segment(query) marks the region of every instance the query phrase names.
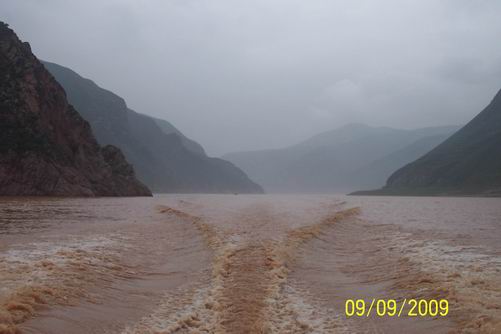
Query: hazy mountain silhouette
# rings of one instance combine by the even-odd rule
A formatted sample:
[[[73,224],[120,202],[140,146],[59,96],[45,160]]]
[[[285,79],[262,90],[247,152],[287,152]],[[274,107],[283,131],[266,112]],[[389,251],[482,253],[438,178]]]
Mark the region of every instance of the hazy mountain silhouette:
[[[223,157],[240,167],[252,178],[262,185],[268,192],[344,192],[369,187],[382,186],[392,172],[423,154],[453,133],[458,127],[436,127],[411,130],[404,130],[385,127],[372,127],[361,124],[350,124],[343,127],[316,135],[296,145],[282,149],[232,153]]]
[[[80,112],[85,119],[89,121],[99,142],[103,144],[112,144],[121,148],[127,158],[135,167],[138,175],[153,191],[160,192],[252,193],[262,193],[262,188],[250,180],[244,172],[230,163],[221,159],[208,157],[201,146],[197,143],[187,138],[178,130],[168,122],[138,113],[128,108],[124,100],[115,94],[98,86],[92,81],[82,77],[70,69],[53,63],[44,62],[45,66],[55,77],[65,89],[69,100]]]
[[[427,195],[501,195],[501,91],[499,91],[489,105],[471,121],[452,136],[423,156],[393,173],[384,188],[376,191],[357,192],[363,194]]]
[[[28,43],[21,42],[13,31],[0,21],[0,195],[102,196],[151,196],[149,189],[136,179],[134,171],[118,148],[110,145],[101,148],[94,137],[89,125],[67,101],[64,90],[33,54]]]
[[[155,121],[155,122],[162,130],[166,134],[172,134],[172,133],[176,134],[180,137],[183,144],[186,148],[195,153],[205,156],[206,154],[204,148],[198,143],[188,138],[176,128],[169,122],[165,120],[157,118],[152,117]]]

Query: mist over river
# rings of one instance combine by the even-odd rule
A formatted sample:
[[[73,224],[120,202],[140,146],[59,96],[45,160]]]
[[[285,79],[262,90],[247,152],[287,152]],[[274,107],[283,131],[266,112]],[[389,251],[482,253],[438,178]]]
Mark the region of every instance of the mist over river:
[[[127,334],[156,333],[501,333],[501,198],[349,197],[339,195],[158,195],[151,198],[0,198],[0,333],[117,333]],[[346,317],[345,300],[358,299],[448,299],[450,310],[446,317]]]

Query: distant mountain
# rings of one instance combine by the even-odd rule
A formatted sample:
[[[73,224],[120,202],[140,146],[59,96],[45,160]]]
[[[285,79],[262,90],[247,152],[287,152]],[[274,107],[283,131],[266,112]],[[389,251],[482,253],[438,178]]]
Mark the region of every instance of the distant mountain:
[[[371,187],[382,186],[392,172],[423,154],[453,133],[458,127],[439,127],[410,130],[404,130],[385,127],[372,127],[361,124],[350,124],[341,128],[325,132],[312,137],[296,145],[282,149],[233,153],[223,156],[241,168],[252,178],[262,185],[269,192],[344,192]]]
[[[50,71],[66,91],[68,99],[91,125],[99,142],[103,144],[112,144],[122,149],[126,157],[134,166],[137,171],[138,177],[142,180],[155,192],[167,192],[238,193],[262,193],[262,188],[251,180],[241,170],[230,163],[221,159],[208,157],[200,145],[185,136],[167,121],[150,117],[136,112],[128,108],[124,100],[115,94],[96,85],[93,81],[84,78],[72,70],[53,63],[44,62],[45,67]]]
[[[33,195],[68,196],[150,196],[152,192],[135,178],[134,172],[119,149],[110,145],[101,148],[93,136],[90,126],[68,102],[63,89],[32,53],[28,43],[22,43],[8,26],[0,21],[0,195],[16,196]]]
[[[501,91],[499,91],[490,104],[472,120],[452,136],[420,158],[408,164],[391,175],[383,189],[374,191],[358,192],[358,194],[424,195],[470,195],[501,196]]]

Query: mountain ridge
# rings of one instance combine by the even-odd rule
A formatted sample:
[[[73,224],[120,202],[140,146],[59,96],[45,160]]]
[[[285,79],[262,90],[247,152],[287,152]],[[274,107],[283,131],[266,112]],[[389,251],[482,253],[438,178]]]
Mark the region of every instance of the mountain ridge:
[[[217,158],[208,157],[201,145],[183,135],[179,130],[166,121],[139,113],[127,107],[125,100],[112,92],[102,88],[89,79],[84,78],[74,71],[66,67],[45,61],[45,65],[67,91],[69,101],[76,106],[92,126],[100,143],[111,144],[121,148],[127,158],[135,167],[140,178],[156,192],[171,192],[192,193],[196,192],[211,193],[263,193],[262,188],[247,177],[245,173],[232,164]]]
[[[376,195],[381,194],[400,195],[418,195],[501,196],[501,90],[499,90],[490,103],[466,125],[449,138],[423,156],[398,170],[389,177],[385,186],[381,189],[370,191],[359,191],[354,194]]]
[[[365,186],[382,186],[393,170],[388,171],[388,167],[381,165],[380,170],[375,173],[369,169],[370,164],[408,146],[412,151],[409,157],[400,156],[400,163],[406,163],[426,152],[430,143],[419,142],[422,138],[429,137],[432,144],[436,144],[456,130],[456,126],[442,127],[432,127],[407,130],[384,127],[372,127],[361,124],[349,124],[340,128],[321,133],[297,144],[281,149],[240,152],[225,155],[222,157],[233,162],[264,187],[266,191],[275,192],[340,192],[353,191]],[[389,163],[390,167],[397,169],[402,166]],[[419,147],[409,147],[417,144]],[[371,179],[366,175],[372,175]]]

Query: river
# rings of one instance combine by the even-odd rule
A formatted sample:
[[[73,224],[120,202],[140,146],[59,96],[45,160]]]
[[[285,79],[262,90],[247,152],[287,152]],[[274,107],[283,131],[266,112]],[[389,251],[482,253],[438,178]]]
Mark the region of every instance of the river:
[[[0,333],[113,333],[118,334],[165,333],[501,333],[501,199],[485,198],[379,197],[349,197],[341,195],[158,195],[152,198],[1,198],[0,204]],[[369,302],[373,299],[448,299],[450,309],[448,315],[432,317],[345,316],[346,299],[364,299]]]

